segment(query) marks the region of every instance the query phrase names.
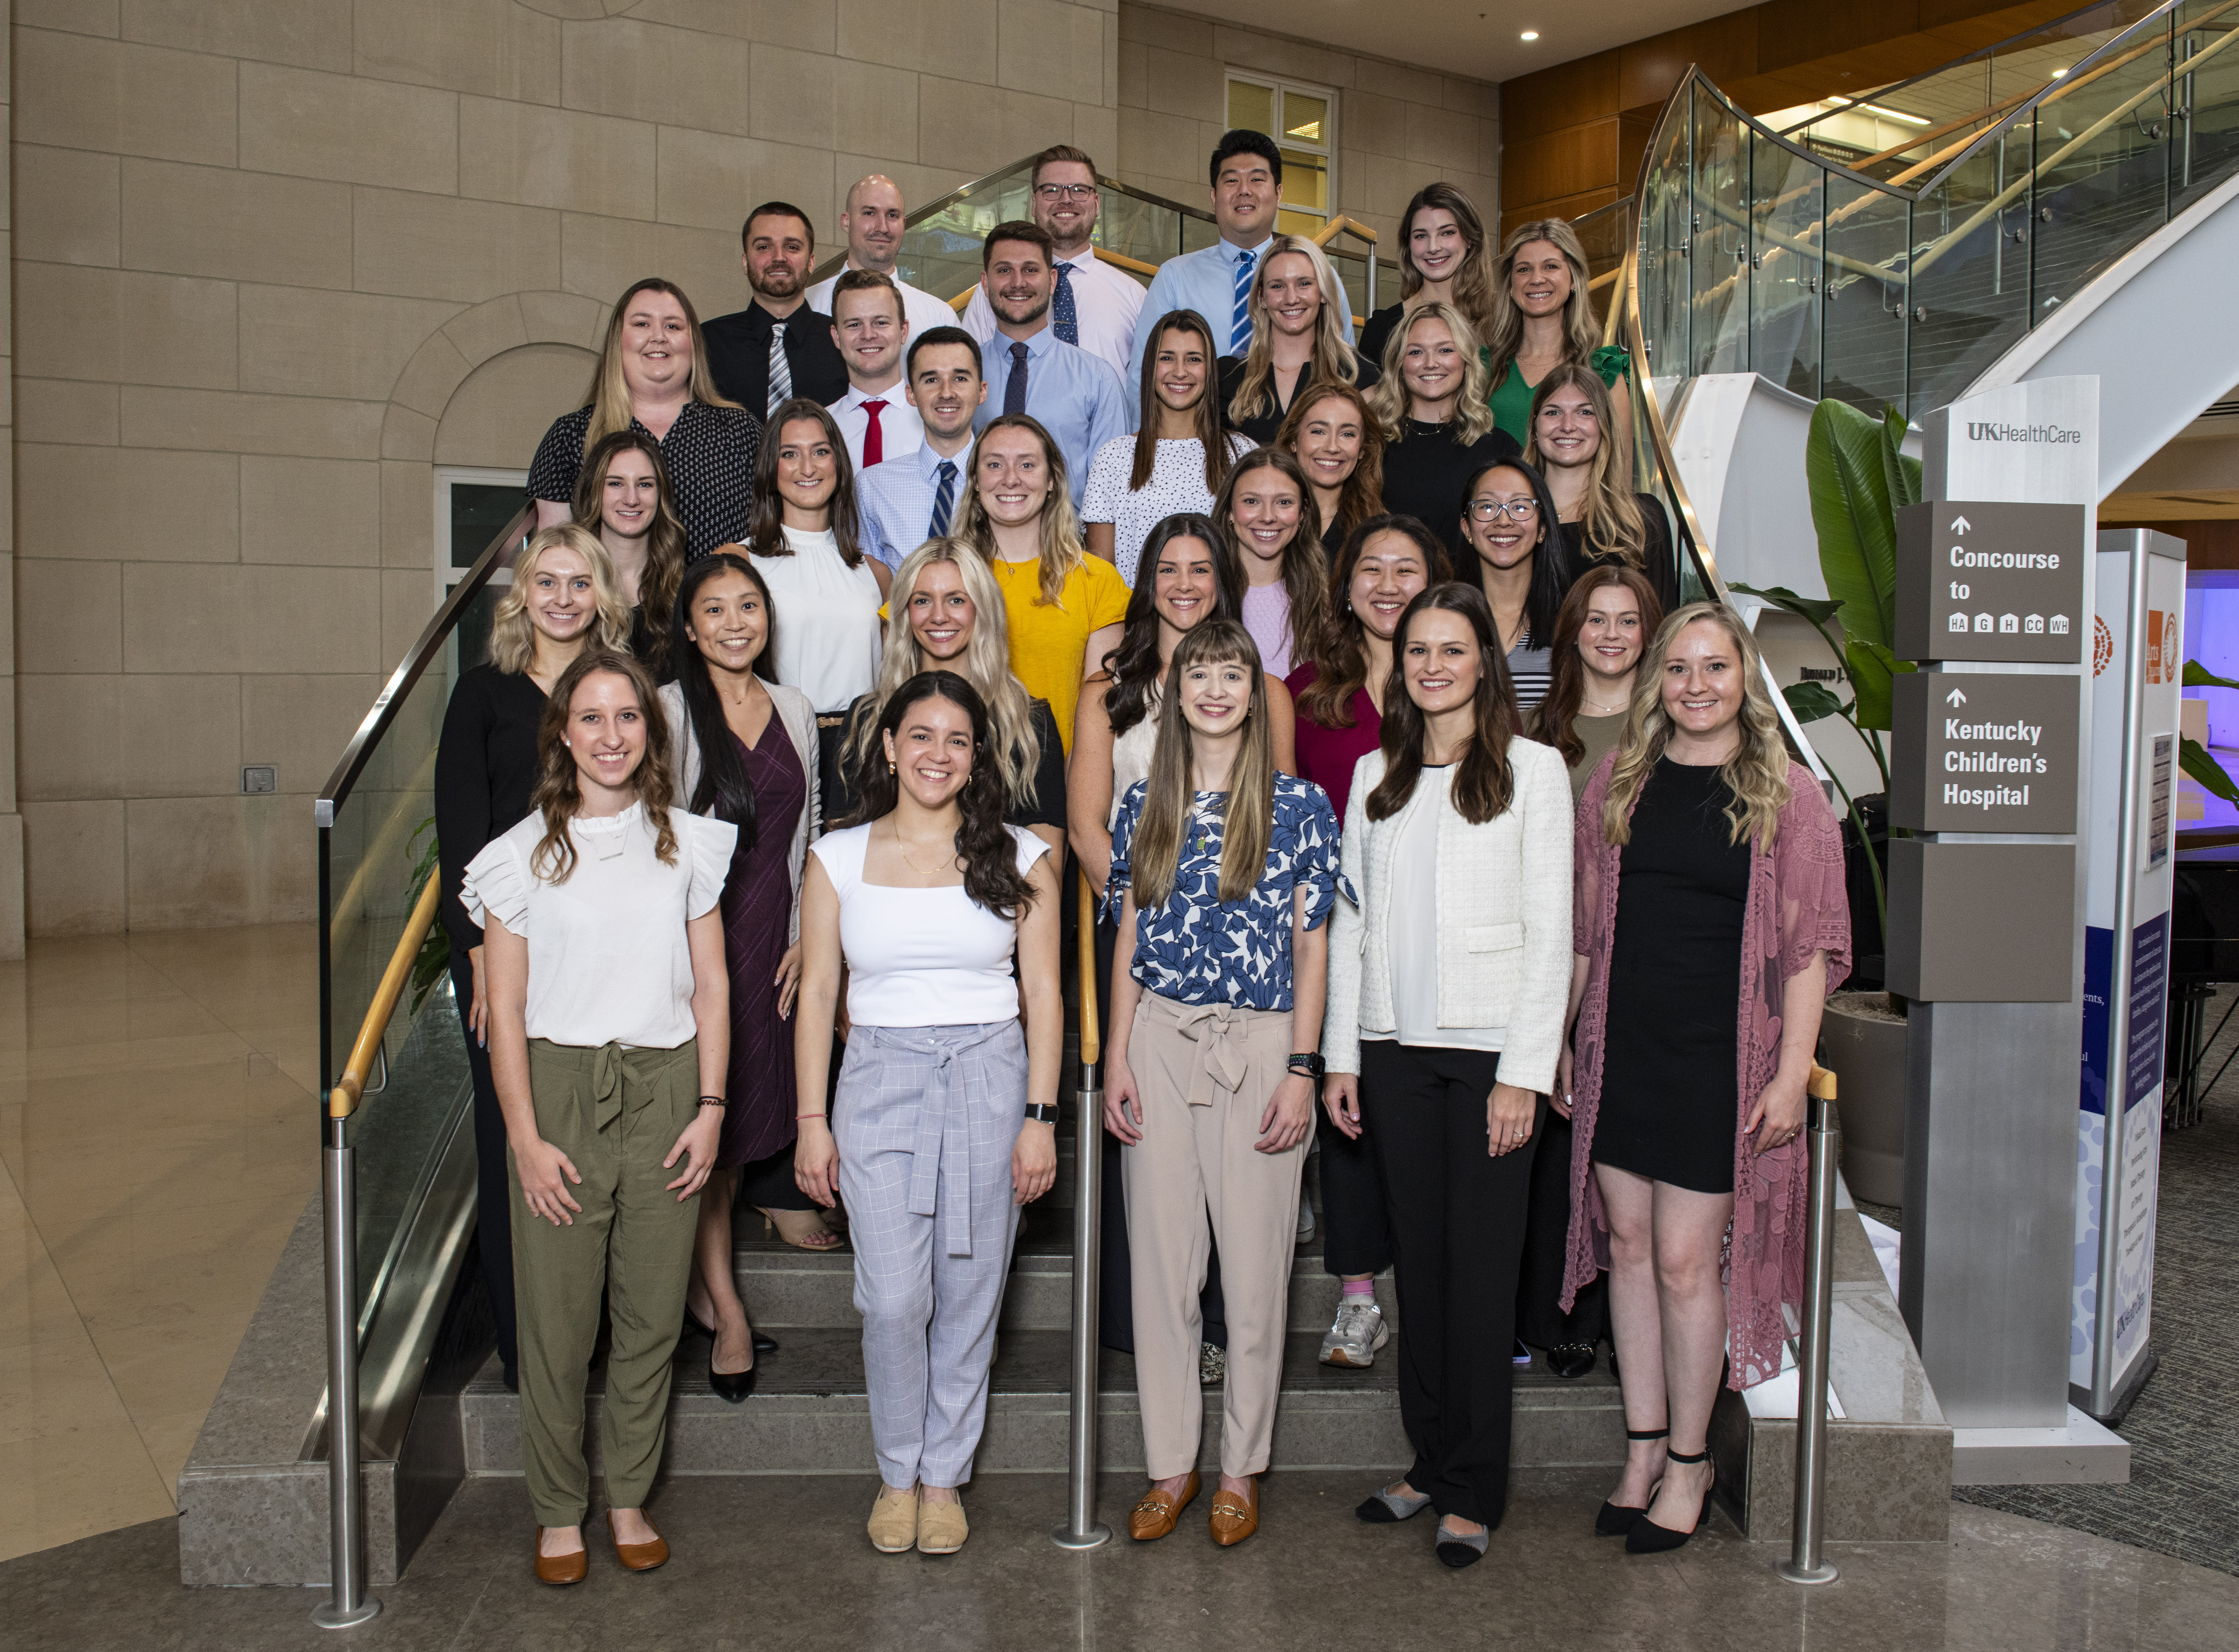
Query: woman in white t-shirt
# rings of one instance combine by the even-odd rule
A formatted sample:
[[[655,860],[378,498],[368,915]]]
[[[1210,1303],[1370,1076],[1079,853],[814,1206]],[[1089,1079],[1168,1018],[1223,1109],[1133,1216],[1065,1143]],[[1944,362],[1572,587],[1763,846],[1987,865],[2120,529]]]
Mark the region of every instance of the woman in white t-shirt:
[[[1157,523],[1172,514],[1208,513],[1231,462],[1254,444],[1240,432],[1224,431],[1214,384],[1218,355],[1206,320],[1193,309],[1171,312],[1159,321],[1153,346],[1144,353],[1139,390],[1144,418],[1138,432],[1107,441],[1095,453],[1086,484],[1082,511],[1089,551],[1113,562],[1128,585],[1134,584],[1141,547]]]
[[[1020,1207],[1054,1183],[1057,1072],[1062,1040],[1056,858],[1031,830],[1005,824],[1006,794],[985,703],[963,676],[937,669],[913,677],[890,694],[877,722],[880,760],[864,775],[855,821],[813,846],[801,900],[802,975],[796,1021],[797,1182],[822,1205],[841,1195],[849,1207],[874,1438],[883,1483],[867,1530],[880,1552],[953,1553],[968,1534],[957,1489],[968,1476],[983,1427],[994,1336]],[[847,979],[847,1050],[827,1121],[827,1080],[843,966]]]
[[[531,813],[476,854],[463,877],[462,901],[482,929],[488,972],[490,1062],[519,1190],[510,1219],[517,1288],[522,1466],[538,1525],[535,1574],[548,1584],[577,1583],[586,1574],[585,1383],[605,1304],[613,1324],[601,1433],[611,1536],[625,1569],[648,1571],[667,1562],[669,1549],[642,1510],[661,1457],[673,1357],[682,1319],[701,1188],[716,1162],[728,1078],[728,986],[720,901],[737,828],[674,806],[666,725],[649,673],[628,656],[597,648],[582,653],[557,680],[539,728],[539,773]]]

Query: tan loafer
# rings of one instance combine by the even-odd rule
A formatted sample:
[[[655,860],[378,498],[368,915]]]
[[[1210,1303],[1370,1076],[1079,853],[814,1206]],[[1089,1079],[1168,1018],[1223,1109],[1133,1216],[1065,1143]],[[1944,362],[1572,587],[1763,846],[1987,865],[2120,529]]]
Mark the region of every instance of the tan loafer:
[[[588,1549],[580,1549],[573,1553],[547,1556],[541,1550],[541,1538],[545,1529],[540,1525],[535,1528],[535,1539],[533,1549],[535,1575],[539,1582],[551,1586],[566,1586],[579,1583],[588,1576]]]
[[[625,1543],[618,1538],[614,1539],[614,1548],[618,1561],[627,1571],[645,1572],[658,1569],[670,1559],[670,1549],[656,1529],[651,1542],[641,1543]]]
[[[1249,1482],[1251,1491],[1248,1498],[1226,1489],[1217,1491],[1212,1503],[1208,1521],[1209,1533],[1219,1546],[1228,1547],[1237,1545],[1255,1534],[1259,1523],[1259,1478],[1254,1476]]]
[[[915,1546],[919,1552],[930,1555],[952,1555],[963,1546],[968,1536],[968,1523],[960,1503],[920,1498],[916,1525]]]
[[[1165,1537],[1174,1529],[1180,1514],[1199,1495],[1202,1484],[1199,1474],[1193,1470],[1179,1496],[1152,1485],[1131,1511],[1128,1519],[1129,1536],[1135,1540],[1147,1542]]]
[[[867,1530],[874,1547],[880,1553],[893,1554],[912,1550],[918,1541],[919,1497],[915,1489],[900,1493],[882,1486],[868,1520]]]

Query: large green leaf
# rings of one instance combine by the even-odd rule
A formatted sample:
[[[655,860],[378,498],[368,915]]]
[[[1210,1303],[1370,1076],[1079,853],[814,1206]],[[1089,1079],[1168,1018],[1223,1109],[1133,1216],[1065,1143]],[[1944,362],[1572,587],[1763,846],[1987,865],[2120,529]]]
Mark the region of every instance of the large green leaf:
[[[1917,668],[1910,662],[1899,660],[1887,647],[1853,637],[1845,640],[1845,658],[1855,700],[1854,718],[1860,728],[1887,731],[1892,727],[1892,677],[1899,672],[1909,673]]]
[[[1919,502],[1922,492],[1922,464],[1919,460],[1903,455],[1902,447],[1909,428],[1903,416],[1893,406],[1885,408],[1882,426],[1884,469],[1893,505],[1899,508]]]
[[[1783,610],[1797,614],[1823,627],[1834,618],[1842,604],[1833,600],[1806,598],[1784,587],[1757,587],[1734,581],[1727,587],[1731,591],[1757,597]]]
[[[1820,682],[1806,680],[1790,685],[1783,690],[1784,696],[1799,724],[1806,724],[1842,714],[1845,707],[1837,696]]]
[[[2185,687],[2216,687],[2239,688],[2239,681],[2220,676],[2209,672],[2197,661],[2189,659],[2184,663],[2181,686]]]
[[[2239,805],[2239,786],[2215,758],[2197,742],[2188,737],[2181,737],[2179,760],[2183,772],[2209,792],[2228,801]]]
[[[1839,612],[1845,635],[1885,646],[1891,642],[1894,629],[1895,509],[1906,485],[1904,468],[1890,462],[1890,448],[1884,427],[1849,404],[1830,399],[1817,403],[1811,418],[1806,448],[1807,484],[1823,577]]]

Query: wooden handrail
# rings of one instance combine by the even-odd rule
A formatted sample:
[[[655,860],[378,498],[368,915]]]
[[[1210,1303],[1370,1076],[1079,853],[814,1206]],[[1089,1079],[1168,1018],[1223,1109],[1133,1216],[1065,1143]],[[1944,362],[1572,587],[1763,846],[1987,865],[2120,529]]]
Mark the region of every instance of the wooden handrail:
[[[1812,1098],[1830,1101],[1837,1100],[1837,1074],[1814,1064],[1807,1081],[1807,1094]]]
[[[1159,266],[1100,246],[1093,249],[1097,258],[1130,273],[1148,276],[1155,276]]]
[[[1379,237],[1373,229],[1346,215],[1339,214],[1327,220],[1321,229],[1311,237],[1315,246],[1324,247],[1339,232],[1348,232],[1372,245],[1377,244]]]
[[[1079,977],[1080,994],[1080,1059],[1083,1065],[1093,1065],[1099,1060],[1100,1049],[1094,934],[1096,899],[1084,867],[1079,872],[1080,892],[1077,923],[1079,936]]]
[[[442,880],[440,866],[431,872],[414,906],[360,1028],[343,1072],[329,1094],[329,1118],[341,1119],[352,1116],[364,1093],[365,1085],[397,1005],[410,978],[413,964],[436,916]]]

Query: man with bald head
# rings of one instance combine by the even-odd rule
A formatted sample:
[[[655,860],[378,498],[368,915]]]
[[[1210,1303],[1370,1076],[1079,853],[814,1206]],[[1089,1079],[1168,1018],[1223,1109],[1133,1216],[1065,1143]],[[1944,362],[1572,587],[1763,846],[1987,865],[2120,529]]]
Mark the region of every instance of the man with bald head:
[[[848,191],[840,224],[847,249],[845,269],[848,270],[867,270],[888,276],[901,295],[909,332],[918,335],[936,327],[956,325],[956,312],[942,299],[903,282],[895,273],[906,211],[902,193],[891,179],[874,173],[858,181]],[[810,308],[828,315],[836,276],[812,286],[807,296]]]

